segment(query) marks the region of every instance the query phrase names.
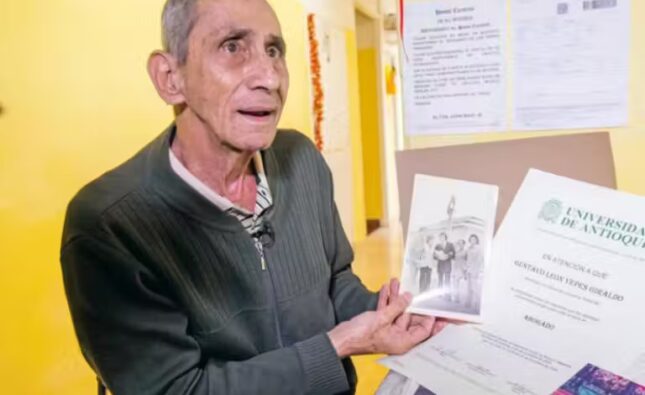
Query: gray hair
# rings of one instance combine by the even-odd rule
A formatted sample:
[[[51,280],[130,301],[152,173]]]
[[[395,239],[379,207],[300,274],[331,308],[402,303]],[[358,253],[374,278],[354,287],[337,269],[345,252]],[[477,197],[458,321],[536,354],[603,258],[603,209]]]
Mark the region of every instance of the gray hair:
[[[196,22],[197,18],[196,5],[199,0],[166,0],[162,14],[162,41],[163,49],[177,58],[179,64],[184,64],[188,56],[188,42],[189,36]]]

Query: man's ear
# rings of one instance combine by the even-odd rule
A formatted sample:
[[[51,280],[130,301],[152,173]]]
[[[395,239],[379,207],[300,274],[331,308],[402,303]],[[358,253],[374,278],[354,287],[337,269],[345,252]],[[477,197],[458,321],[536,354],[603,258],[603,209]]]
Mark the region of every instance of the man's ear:
[[[179,105],[185,103],[185,98],[183,92],[183,79],[179,71],[178,63],[175,57],[168,53],[158,50],[152,53],[148,60],[147,67],[149,75],[160,97],[169,105]]]

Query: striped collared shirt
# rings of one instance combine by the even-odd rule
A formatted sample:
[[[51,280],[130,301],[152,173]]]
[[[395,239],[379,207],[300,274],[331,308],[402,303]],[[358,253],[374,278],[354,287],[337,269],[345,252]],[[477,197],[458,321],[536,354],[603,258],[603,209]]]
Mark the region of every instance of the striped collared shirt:
[[[220,209],[238,219],[247,232],[252,235],[261,229],[264,215],[273,204],[272,198],[261,155],[258,151],[253,158],[257,188],[255,207],[253,213],[241,207],[235,205],[229,200],[216,192],[201,181],[190,172],[179,160],[170,149],[169,151],[170,165],[175,173],[190,186]]]

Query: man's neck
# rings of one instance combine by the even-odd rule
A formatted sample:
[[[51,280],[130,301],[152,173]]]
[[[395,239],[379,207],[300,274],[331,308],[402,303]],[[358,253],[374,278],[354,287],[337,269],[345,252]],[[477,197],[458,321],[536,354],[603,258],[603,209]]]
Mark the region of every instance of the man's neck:
[[[252,173],[251,161],[255,153],[235,151],[218,140],[215,134],[208,131],[205,126],[177,118],[177,132],[171,146],[172,151],[179,161],[196,177],[215,192],[234,203],[246,208],[253,207],[255,200],[256,183]]]

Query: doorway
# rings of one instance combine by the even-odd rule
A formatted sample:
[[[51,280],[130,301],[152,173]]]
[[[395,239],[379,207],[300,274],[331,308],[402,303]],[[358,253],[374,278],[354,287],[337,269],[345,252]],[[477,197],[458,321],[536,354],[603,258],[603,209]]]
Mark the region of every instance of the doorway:
[[[368,234],[379,228],[383,221],[384,190],[383,186],[382,145],[381,109],[380,102],[380,63],[379,28],[378,19],[371,17],[357,9],[355,12],[358,66],[360,101],[361,129],[365,210],[366,225]]]

